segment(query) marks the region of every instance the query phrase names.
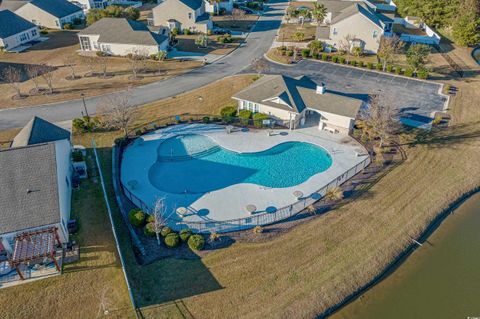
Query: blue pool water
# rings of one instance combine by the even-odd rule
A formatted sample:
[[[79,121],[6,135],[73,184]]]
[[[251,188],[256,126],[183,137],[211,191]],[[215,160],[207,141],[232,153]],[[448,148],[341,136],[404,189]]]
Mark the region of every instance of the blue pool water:
[[[195,134],[190,134],[173,137],[164,141],[158,148],[158,161],[150,168],[149,175],[151,183],[160,190],[171,193],[203,193],[220,189],[239,183],[251,183],[274,188],[281,188],[294,186],[302,183],[312,176],[328,169],[332,165],[332,160],[328,153],[322,148],[312,144],[299,142],[289,142],[280,144],[268,150],[254,153],[239,153],[227,150],[221,147],[208,137]]]

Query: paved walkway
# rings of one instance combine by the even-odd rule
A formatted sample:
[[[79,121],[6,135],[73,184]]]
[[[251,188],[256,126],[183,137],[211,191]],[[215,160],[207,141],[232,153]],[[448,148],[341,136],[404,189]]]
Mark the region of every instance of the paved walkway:
[[[243,44],[236,50],[213,63],[180,76],[138,87],[132,89],[132,102],[136,105],[140,105],[195,89],[228,76],[236,74],[248,66],[253,59],[262,57],[264,53],[268,51],[276,35],[287,4],[278,0],[273,0],[266,8],[264,13],[259,19]],[[57,122],[71,119],[80,116],[83,108],[81,99],[50,104],[21,108],[0,110],[0,130],[24,126],[35,114],[50,121]],[[96,104],[102,97],[86,98],[87,106],[91,114],[96,113]]]

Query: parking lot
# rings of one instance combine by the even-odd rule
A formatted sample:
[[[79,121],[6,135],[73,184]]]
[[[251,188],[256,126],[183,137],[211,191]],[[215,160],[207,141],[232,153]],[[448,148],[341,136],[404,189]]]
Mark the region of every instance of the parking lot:
[[[317,82],[324,82],[328,89],[347,93],[351,95],[366,100],[370,94],[383,94],[387,96],[389,101],[393,103],[395,108],[398,109],[402,119],[413,125],[418,126],[426,123],[430,123],[434,113],[438,111],[442,111],[445,107],[446,97],[439,93],[441,86],[440,84],[431,82],[405,78],[373,71],[354,68],[326,62],[304,60],[294,65],[285,66],[269,62],[270,67],[267,73],[295,76],[307,75]],[[252,72],[252,70],[245,70],[245,72]]]

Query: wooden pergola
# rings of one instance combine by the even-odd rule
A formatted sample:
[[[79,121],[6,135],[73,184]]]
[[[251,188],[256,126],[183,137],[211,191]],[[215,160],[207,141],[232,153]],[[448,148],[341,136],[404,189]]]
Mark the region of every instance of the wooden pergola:
[[[20,264],[37,260],[41,258],[51,258],[53,261],[57,270],[60,271],[60,267],[55,257],[56,243],[60,244],[60,240],[57,231],[57,227],[51,227],[45,229],[23,233],[15,237],[14,251],[11,260],[11,266],[16,268],[17,273],[22,280],[25,280],[24,276],[19,268]]]

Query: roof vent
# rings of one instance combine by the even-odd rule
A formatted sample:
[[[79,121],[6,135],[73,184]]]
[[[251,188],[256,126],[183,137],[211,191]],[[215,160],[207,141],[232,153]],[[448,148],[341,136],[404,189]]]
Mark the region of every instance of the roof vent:
[[[322,82],[321,84],[316,86],[316,93],[319,94],[325,94],[326,88],[326,87],[325,83]]]

